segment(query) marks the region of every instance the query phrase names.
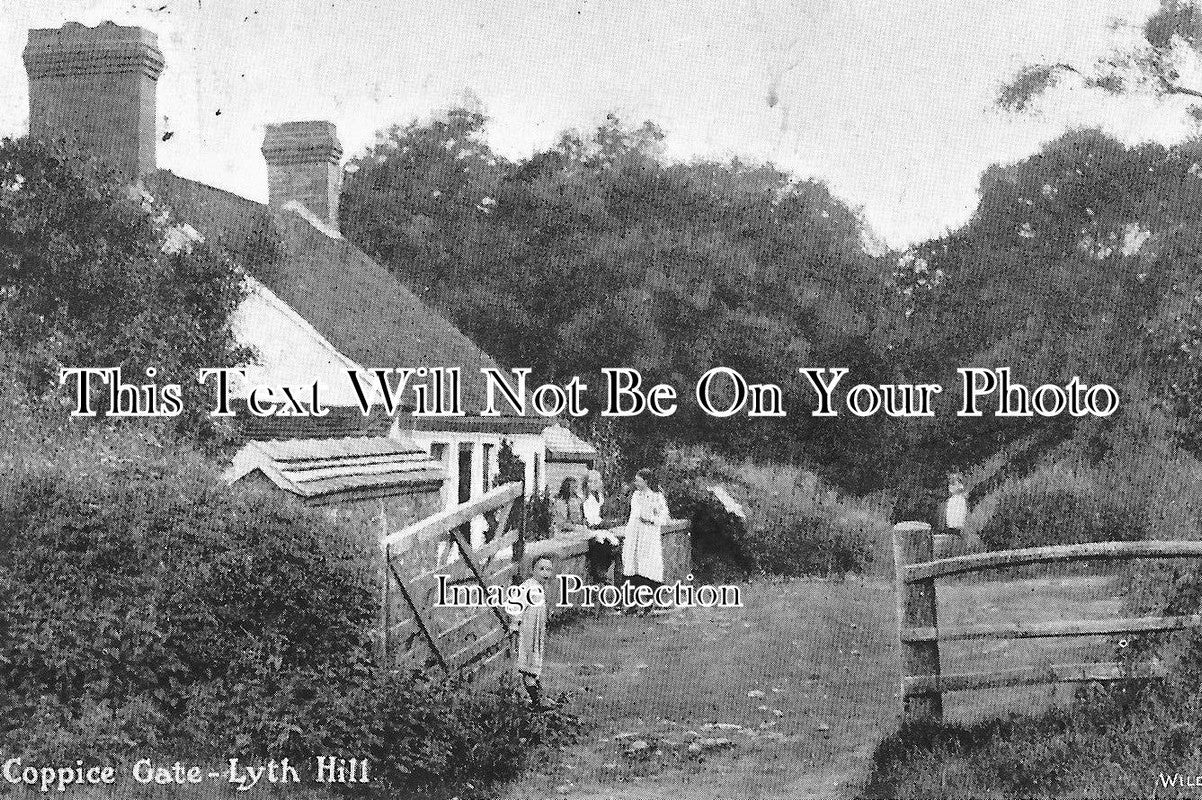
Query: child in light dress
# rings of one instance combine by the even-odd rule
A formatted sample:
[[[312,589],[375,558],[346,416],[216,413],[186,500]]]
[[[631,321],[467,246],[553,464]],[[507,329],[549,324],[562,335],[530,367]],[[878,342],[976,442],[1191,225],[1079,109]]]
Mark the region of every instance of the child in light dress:
[[[536,558],[532,566],[534,574],[522,584],[524,601],[520,610],[510,610],[511,631],[516,631],[518,640],[516,668],[535,710],[546,711],[556,707],[542,696],[541,676],[545,650],[547,622],[547,586],[554,573],[554,563],[551,557],[546,555]]]

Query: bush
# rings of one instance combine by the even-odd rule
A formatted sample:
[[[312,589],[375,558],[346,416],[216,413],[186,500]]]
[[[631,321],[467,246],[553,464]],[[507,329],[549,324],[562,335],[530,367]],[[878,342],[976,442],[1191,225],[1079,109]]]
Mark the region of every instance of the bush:
[[[1145,524],[1139,513],[1129,505],[1129,495],[1105,491],[1098,486],[1095,475],[1088,469],[1059,466],[1043,469],[1026,478],[1005,484],[998,492],[994,511],[978,532],[986,548],[996,550],[1058,544],[1071,544],[1098,541],[1123,541],[1138,540],[1145,537]]]
[[[872,551],[868,541],[858,530],[842,528],[823,514],[798,511],[776,525],[768,526],[755,536],[753,551],[757,563],[771,568],[761,570],[778,575],[832,575],[861,571],[872,562]]]
[[[1036,716],[1011,715],[970,725],[914,725],[886,739],[876,751],[873,769],[861,797],[897,800],[1034,797],[1101,798],[1160,796],[1184,796],[1159,783],[1161,774],[1186,773],[1181,765],[1194,763],[1197,753],[1196,723],[1202,708],[1202,695],[1196,673],[1187,679],[1180,674],[1159,684],[1082,687],[1070,708],[1055,708]]]
[[[225,488],[215,468],[196,455],[166,448],[161,453],[117,446],[107,452],[77,453],[74,463],[55,462],[15,479],[0,509],[0,545],[11,559],[0,579],[7,602],[0,623],[6,727],[0,731],[10,749],[20,751],[26,734],[15,729],[42,707],[85,717],[89,708],[136,709],[143,726],[128,737],[141,743],[182,738],[205,749],[260,753],[289,747],[292,734],[265,736],[267,730],[299,733],[320,729],[322,720],[304,715],[312,700],[370,669],[371,627],[377,615],[373,566],[346,531],[328,527],[324,518],[272,495]],[[334,746],[337,740],[302,744]]]
[[[560,712],[534,713],[513,692],[483,692],[462,681],[434,681],[422,678],[391,680],[381,687],[374,713],[376,726],[373,730],[374,763],[379,764],[382,795],[392,797],[400,790],[407,797],[418,795],[491,797],[490,785],[512,779],[522,771],[526,755],[539,746],[575,738],[576,720]]]
[[[223,248],[201,242],[180,246],[177,239],[181,231],[166,209],[145,195],[131,198],[131,187],[99,158],[61,143],[47,143],[21,138],[0,140],[0,339],[6,351],[0,359],[11,375],[34,394],[59,396],[61,367],[99,366],[120,367],[127,383],[140,384],[146,368],[156,368],[159,385],[175,381],[183,392],[183,413],[159,423],[214,447],[222,446],[229,429],[205,412],[209,390],[194,381],[197,368],[243,364],[251,354],[235,343],[228,320],[244,296],[242,270]],[[106,394],[98,391],[95,400],[103,413]]]
[[[137,426],[121,426],[120,436],[99,426],[50,434],[35,426],[0,426],[0,546],[8,557],[0,576],[0,664],[0,750],[28,760],[115,762],[161,754],[219,761],[232,753],[311,764],[316,753],[362,754],[371,760],[377,788],[404,787],[406,795],[454,786],[461,796],[520,769],[531,747],[570,733],[573,721],[561,714],[535,715],[515,698],[435,676],[420,679],[383,673],[373,662],[373,634],[378,618],[375,564],[361,546],[357,531],[337,527],[325,517],[272,494],[223,485],[215,465],[189,450],[137,438]]]
[[[879,511],[863,503],[838,498],[811,473],[789,465],[744,463],[736,466],[702,448],[670,450],[661,473],[673,515],[693,520],[694,573],[699,579],[711,581],[756,573],[786,576],[839,574],[865,570],[876,558],[874,544],[887,541],[888,523]],[[743,499],[744,519],[727,512],[708,489],[719,482]]]

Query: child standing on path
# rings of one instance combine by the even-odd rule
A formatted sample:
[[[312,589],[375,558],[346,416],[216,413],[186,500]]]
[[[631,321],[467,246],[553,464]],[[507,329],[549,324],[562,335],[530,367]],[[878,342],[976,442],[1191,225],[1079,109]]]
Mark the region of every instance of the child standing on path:
[[[537,557],[533,564],[533,575],[521,584],[523,597],[521,610],[510,609],[511,621],[511,630],[516,630],[518,641],[516,667],[535,710],[544,711],[552,709],[555,705],[542,698],[540,681],[545,649],[547,618],[546,587],[554,573],[554,563],[550,556]]]

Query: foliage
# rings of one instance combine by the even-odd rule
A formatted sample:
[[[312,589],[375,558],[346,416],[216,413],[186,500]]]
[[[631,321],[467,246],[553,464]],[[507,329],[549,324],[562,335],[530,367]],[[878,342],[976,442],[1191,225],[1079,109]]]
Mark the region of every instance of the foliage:
[[[542,491],[533,493],[527,500],[524,506],[527,541],[552,538],[553,534],[551,529],[553,501],[549,489],[543,489]]]
[[[1170,776],[1180,771],[1176,765],[1189,763],[1195,753],[1194,726],[1200,709],[1196,682],[1190,692],[1185,684],[1173,682],[1162,689],[1086,689],[1071,709],[1055,709],[1037,716],[1012,715],[971,725],[911,726],[886,739],[875,753],[873,770],[860,796],[896,800],[1033,797],[1083,798],[1148,796],[1158,793],[1160,773]]]
[[[0,574],[0,593],[6,600],[0,622],[0,749],[27,759],[115,762],[158,754],[185,753],[200,763],[234,753],[311,764],[314,753],[362,753],[381,774],[376,789],[403,788],[408,796],[467,784],[464,796],[520,768],[531,747],[571,734],[573,723],[567,716],[539,717],[508,695],[428,676],[422,679],[385,673],[373,663],[374,631],[378,621],[376,566],[357,532],[270,493],[225,486],[214,465],[179,445],[165,444],[138,427],[66,429],[52,404],[8,403],[19,419],[0,427],[0,540],[8,566]],[[0,392],[23,398],[17,386]]]
[[[671,449],[660,472],[674,515],[692,519],[694,574],[705,580],[739,579],[754,573],[785,576],[862,572],[879,559],[878,545],[887,539],[888,522],[878,510],[864,503],[840,499],[811,472],[779,465],[734,464],[704,448]],[[727,512],[709,489],[720,483],[741,501],[745,519]]]
[[[1198,497],[1197,486],[1202,477],[1202,464],[1174,442],[1174,420],[1135,394],[1126,414],[1079,424],[1071,437],[1056,448],[1028,476],[1008,478],[995,490],[977,498],[964,532],[971,538],[979,536],[985,547],[993,549],[1093,541],[1141,539],[1172,539],[1190,535],[1202,519],[1202,498]]]
[[[6,489],[0,519],[0,542],[12,565],[4,571],[4,702],[8,750],[22,751],[23,722],[39,710],[78,717],[108,709],[117,721],[133,711],[141,729],[129,733],[130,740],[144,745],[181,738],[212,752],[289,751],[350,743],[351,730],[335,731],[325,725],[331,693],[370,667],[370,627],[377,615],[372,567],[352,538],[327,527],[323,519],[271,496],[225,489],[214,467],[186,451],[126,444],[113,435],[84,450],[61,453],[51,462],[18,475]]]
[[[1007,485],[999,494],[997,509],[978,534],[987,548],[996,550],[1058,544],[1073,544],[1098,541],[1143,539],[1146,532],[1141,519],[1124,504],[1124,498],[1102,492],[1090,472],[1059,467],[1039,471],[1026,478]]]
[[[715,583],[742,579],[756,572],[756,564],[749,550],[745,521],[727,511],[708,488],[716,483],[733,481],[735,469],[708,451],[699,448],[695,450],[672,450],[659,472],[659,477],[673,517],[691,520],[692,571],[698,583]]]
[[[1192,281],[1181,281],[1169,290],[1156,315],[1149,323],[1150,356],[1154,385],[1168,401],[1173,411],[1184,423],[1179,438],[1193,453],[1202,453],[1202,273],[1197,273]]]
[[[61,367],[120,367],[127,384],[146,383],[145,369],[158,370],[152,382],[182,385],[184,414],[176,419],[176,428],[207,439],[219,433],[194,397],[198,391],[194,372],[201,367],[233,366],[247,356],[235,346],[227,321],[242,297],[241,272],[224,252],[193,240],[145,195],[126,186],[95,157],[57,145],[20,138],[0,142],[0,333],[5,343],[1,361],[34,394],[58,392]]]
[[[464,797],[492,798],[491,785],[512,779],[524,768],[526,755],[541,746],[573,740],[577,732],[577,721],[561,712],[532,714],[516,693],[491,692],[456,681],[434,681],[418,678],[394,682],[384,687],[376,710],[377,728],[373,731],[376,763],[381,767],[381,796],[394,797],[399,790],[406,796],[446,797],[455,794]]]
[[[956,369],[965,365],[1010,367],[1012,381],[1034,388],[1045,383],[1064,385],[1075,375],[1088,384],[1108,383],[1120,393],[1120,409],[1114,420],[1132,413],[1140,419],[1162,407],[1184,423],[1168,436],[1187,445],[1197,441],[1195,330],[1197,266],[1202,255],[1202,240],[1193,221],[1202,209],[1202,151],[1196,143],[1169,148],[1149,144],[1130,148],[1096,131],[1073,131],[1046,145],[1041,152],[1014,165],[990,168],[981,180],[980,203],[969,225],[896,256],[895,282],[908,314],[892,334],[893,352],[915,379],[942,384],[934,418],[895,426],[903,443],[897,484],[907,475],[920,476],[929,490],[952,465],[983,462],[1003,447],[1033,435],[1041,439],[1040,453],[1072,439],[1098,420],[1069,417],[1010,419],[995,417],[996,398],[983,405],[984,417],[956,417],[962,395]]]
[[[641,369],[645,383],[669,383],[682,399],[674,416],[611,420],[611,434],[626,463],[657,463],[672,444],[707,443],[729,457],[804,461],[834,485],[857,494],[914,482],[913,492],[934,491],[952,465],[972,465],[1034,433],[1042,451],[1072,437],[1080,421],[1069,417],[1017,419],[995,418],[991,401],[980,418],[959,418],[960,386],[955,369],[966,364],[1011,367],[1013,380],[1032,387],[1073,378],[1117,387],[1127,412],[1134,396],[1146,407],[1165,406],[1186,423],[1174,436],[1197,443],[1199,261],[1200,145],[1127,147],[1096,131],[1072,131],[1016,165],[990,167],[981,181],[979,208],[967,227],[876,261],[863,252],[859,218],[818,183],[795,180],[770,165],[668,162],[661,157],[664,134],[650,123],[634,129],[611,117],[588,138],[574,132],[520,163],[508,163],[487,149],[484,116],[459,110],[424,125],[393,129],[356,162],[341,214],[348,234],[428,297],[502,362],[533,367],[535,380],[563,380],[578,373],[590,387],[585,405],[596,411],[602,366],[625,365]],[[847,366],[852,382],[938,382],[935,419],[815,418],[806,413],[814,393],[795,370],[808,363]],[[738,369],[748,380],[778,383],[786,399],[786,418],[711,418],[698,410],[692,391],[699,374],[716,364]]]
[[[693,401],[693,386],[704,372],[719,364],[737,370],[749,380],[779,383],[787,399],[807,397],[796,368],[829,359],[848,360],[864,380],[890,371],[872,344],[886,286],[861,245],[861,219],[819,182],[796,180],[772,166],[733,162],[668,163],[661,155],[664,134],[649,122],[636,129],[611,116],[590,136],[566,132],[553,146],[516,164],[493,155],[484,140],[484,116],[459,109],[425,125],[412,124],[382,133],[376,145],[353,161],[340,214],[346,235],[391,268],[398,277],[433,301],[501,363],[530,367],[537,381],[562,381],[578,374],[588,386],[585,405],[595,412],[603,404],[601,368],[621,365],[641,370],[645,384],[672,384],[681,400],[678,412],[664,419],[645,414],[615,423],[621,452],[633,463],[654,463],[667,442],[707,441],[729,453],[790,454],[806,441],[808,455],[819,465],[861,450],[829,446],[852,429],[868,441],[877,433],[871,421],[849,421],[837,426],[796,412],[785,419],[710,418]],[[881,481],[870,459],[858,459],[851,479],[874,489]]]
[[[1152,12],[1136,32],[1123,30],[1129,26],[1119,23],[1111,24],[1116,33],[1116,44],[1111,50],[1088,65],[1061,62],[1028,64],[1021,67],[1012,79],[1000,87],[996,100],[998,106],[1006,110],[1020,112],[1029,110],[1037,99],[1066,78],[1074,76],[1087,88],[1096,89],[1111,95],[1140,94],[1163,98],[1185,98],[1187,112],[1197,119],[1202,87],[1184,80],[1195,68],[1202,53],[1202,9],[1192,0],[1160,0],[1159,7]]]
[[[497,453],[497,461],[498,469],[494,485],[499,486],[511,482],[525,483],[526,467],[524,460],[515,454],[512,447],[512,442],[506,437],[502,441]]]

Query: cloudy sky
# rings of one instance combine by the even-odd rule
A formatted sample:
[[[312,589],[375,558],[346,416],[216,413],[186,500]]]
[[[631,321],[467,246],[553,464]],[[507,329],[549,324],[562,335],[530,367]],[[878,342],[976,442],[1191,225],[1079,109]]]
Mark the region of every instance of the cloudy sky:
[[[565,128],[588,129],[612,110],[631,123],[651,118],[668,132],[668,156],[768,159],[800,176],[825,179],[836,194],[861,210],[876,236],[893,247],[924,239],[965,222],[975,204],[978,175],[990,163],[1020,159],[1069,126],[1098,125],[1127,140],[1176,141],[1189,133],[1180,105],[1132,98],[1108,99],[1075,87],[1058,90],[1042,101],[1040,114],[1015,117],[991,108],[998,85],[1024,63],[1049,60],[1085,63],[1120,40],[1157,5],[1151,0],[444,0],[0,0],[0,135],[24,134],[28,124],[27,87],[20,55],[29,27],[57,27],[67,20],[143,25],[156,31],[168,65],[159,83],[160,127],[175,134],[159,147],[159,166],[264,201],[267,175],[258,150],[265,122],[320,118],[335,121],[348,156],[366,146],[381,126],[428,116],[466,98],[478,98],[490,118],[490,141],[499,151],[518,158],[548,144]]]

